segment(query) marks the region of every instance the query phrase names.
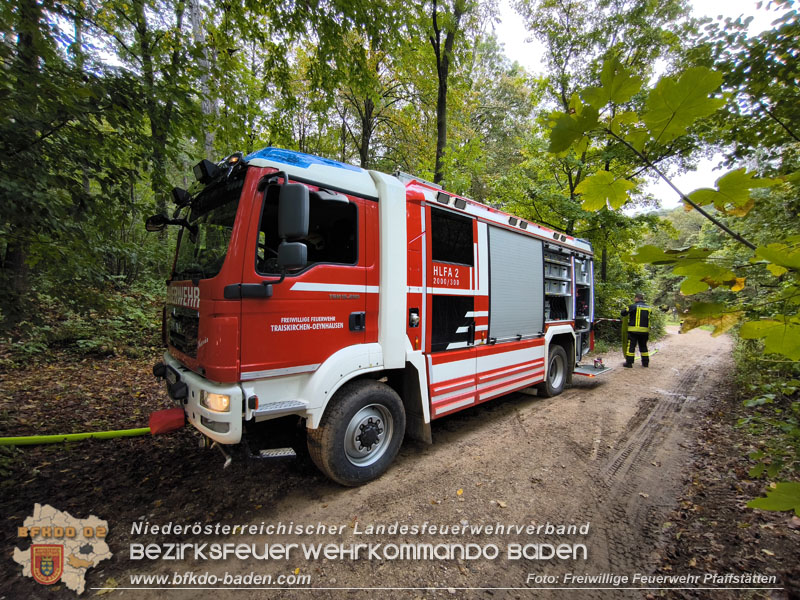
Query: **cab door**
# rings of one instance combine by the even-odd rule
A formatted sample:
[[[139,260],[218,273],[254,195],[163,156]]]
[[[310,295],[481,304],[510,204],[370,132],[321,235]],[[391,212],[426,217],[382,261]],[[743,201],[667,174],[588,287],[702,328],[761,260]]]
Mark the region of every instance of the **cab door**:
[[[428,206],[426,214],[427,244],[427,312],[429,319],[427,335],[430,360],[430,382],[431,416],[436,418],[476,403],[476,372],[477,368],[476,339],[477,252],[476,247],[477,224],[474,218],[435,206]]]
[[[288,273],[283,281],[279,282],[280,274],[277,266],[279,185],[270,185],[266,191],[258,226],[253,228],[249,251],[252,261],[245,260],[243,283],[272,284],[271,297],[242,298],[241,366],[241,380],[268,378],[314,371],[332,355],[343,348],[364,343],[368,325],[367,312],[367,264],[375,259],[367,254],[366,200],[342,194],[318,193],[313,188],[310,194],[309,231],[306,239],[308,262],[304,268]]]

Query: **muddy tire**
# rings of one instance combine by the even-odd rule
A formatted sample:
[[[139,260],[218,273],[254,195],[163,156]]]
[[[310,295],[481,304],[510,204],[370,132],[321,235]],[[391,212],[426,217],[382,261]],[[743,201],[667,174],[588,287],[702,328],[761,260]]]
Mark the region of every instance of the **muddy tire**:
[[[357,486],[377,478],[385,472],[398,453],[405,431],[405,415],[402,401],[396,392],[387,385],[371,380],[360,380],[345,384],[335,395],[325,413],[318,429],[307,429],[307,442],[310,456],[318,468],[331,479],[345,486]]]
[[[568,376],[567,365],[568,365],[566,353],[563,347],[559,345],[552,345],[549,350],[547,377],[545,381],[537,386],[537,395],[548,398],[559,395],[563,390]]]

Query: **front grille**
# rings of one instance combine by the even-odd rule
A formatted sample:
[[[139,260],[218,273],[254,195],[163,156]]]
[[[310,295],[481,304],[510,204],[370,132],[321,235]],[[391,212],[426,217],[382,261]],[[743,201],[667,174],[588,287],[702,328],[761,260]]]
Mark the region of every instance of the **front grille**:
[[[181,352],[193,358],[197,358],[198,340],[198,332],[199,316],[198,311],[182,307],[173,306],[169,306],[167,317],[167,332],[169,344]]]

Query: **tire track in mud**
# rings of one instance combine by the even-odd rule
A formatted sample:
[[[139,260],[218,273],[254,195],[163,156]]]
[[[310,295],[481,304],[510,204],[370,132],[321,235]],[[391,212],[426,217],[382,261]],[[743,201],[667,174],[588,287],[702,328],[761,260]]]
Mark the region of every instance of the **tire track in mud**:
[[[657,395],[641,398],[637,411],[630,420],[617,445],[618,450],[596,468],[595,477],[599,487],[594,496],[598,501],[598,527],[606,541],[608,570],[617,573],[627,573],[632,569],[640,572],[653,561],[651,555],[659,540],[663,518],[674,502],[674,496],[662,485],[665,479],[671,479],[674,485],[680,485],[675,476],[665,477],[660,458],[669,459],[672,444],[681,444],[692,420],[692,414],[697,410],[703,410],[710,402],[705,397],[715,378],[706,376],[713,366],[703,357],[697,366],[691,367],[682,373],[670,391],[656,389]],[[667,471],[679,477],[679,464],[666,465]]]
[[[613,487],[615,480],[641,463],[641,456],[653,443],[660,432],[667,428],[677,425],[675,414],[681,412],[688,400],[698,398],[689,392],[693,391],[700,377],[699,367],[688,371],[681,376],[673,392],[658,390],[660,394],[656,397],[648,397],[641,400],[639,408],[629,423],[627,429],[627,439],[623,438],[621,442],[624,446],[606,465],[603,473],[605,482],[608,487]]]

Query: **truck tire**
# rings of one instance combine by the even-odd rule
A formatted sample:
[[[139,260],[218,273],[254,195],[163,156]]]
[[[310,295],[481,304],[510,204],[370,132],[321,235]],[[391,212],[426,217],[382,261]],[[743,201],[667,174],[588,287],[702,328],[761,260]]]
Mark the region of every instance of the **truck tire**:
[[[563,347],[559,345],[551,345],[549,352],[547,375],[546,380],[537,386],[537,395],[547,398],[557,396],[563,391],[567,378],[567,365],[568,365],[566,353]]]
[[[307,443],[310,456],[318,468],[331,479],[345,486],[357,486],[377,478],[386,471],[398,452],[404,436],[406,419],[402,401],[397,393],[388,385],[372,380],[358,380],[346,384],[336,393],[324,415],[318,429],[307,429]]]

